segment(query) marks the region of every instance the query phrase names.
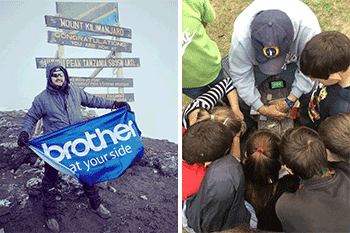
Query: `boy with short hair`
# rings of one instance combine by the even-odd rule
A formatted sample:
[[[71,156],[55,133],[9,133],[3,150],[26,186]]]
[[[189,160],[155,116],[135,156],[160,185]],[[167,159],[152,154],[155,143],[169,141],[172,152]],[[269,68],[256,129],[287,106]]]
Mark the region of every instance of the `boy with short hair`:
[[[300,177],[299,189],[294,193],[284,193],[276,203],[276,213],[281,222],[284,231],[289,232],[293,231],[310,232],[350,232],[350,226],[349,222],[350,216],[350,198],[349,194],[350,186],[350,164],[345,162],[329,163],[327,160],[327,155],[326,148],[321,138],[316,131],[306,127],[289,128],[282,137],[281,142],[281,151],[282,161],[288,171]]]
[[[332,159],[337,161],[341,161],[350,162],[350,112],[346,113],[341,113],[335,116],[329,117],[326,120],[322,122],[319,128],[319,133],[325,145],[330,151],[332,154]]]
[[[337,31],[326,31],[314,36],[306,45],[301,55],[300,64],[302,73],[307,76],[312,80],[319,82],[317,87],[312,96],[308,108],[308,116],[301,120],[301,124],[317,130],[322,121],[324,121],[327,117],[336,115],[343,112],[350,112],[350,39],[345,35]]]
[[[182,146],[184,162],[182,167],[183,183],[183,199],[185,196],[184,210],[185,218],[191,231],[200,232],[208,232],[225,230],[241,224],[249,224],[251,215],[245,206],[244,197],[244,175],[242,167],[236,158],[229,154],[233,140],[233,135],[230,129],[220,122],[209,120],[205,120],[196,123],[189,127],[183,135]],[[201,176],[198,172],[198,166],[202,168]],[[189,191],[193,191],[191,195]],[[208,168],[205,167],[210,164]]]

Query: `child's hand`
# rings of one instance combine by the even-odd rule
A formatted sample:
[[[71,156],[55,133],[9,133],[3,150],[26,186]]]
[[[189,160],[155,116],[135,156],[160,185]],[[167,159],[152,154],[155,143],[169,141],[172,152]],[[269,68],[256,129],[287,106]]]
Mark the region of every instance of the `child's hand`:
[[[190,126],[196,123],[198,118],[198,114],[200,110],[201,109],[197,109],[193,110],[190,114],[189,112],[188,118],[189,120],[189,124]]]
[[[242,126],[241,124],[241,130],[240,131],[236,136],[236,137],[240,137],[241,136],[246,132],[247,128],[247,126],[245,122],[243,121],[241,122]]]
[[[240,121],[241,122],[245,121],[244,120],[244,116],[242,112],[238,109],[239,110],[235,109],[237,110],[232,109],[233,112],[236,118],[236,120]]]
[[[237,120],[242,121],[244,120],[244,116],[242,112],[240,111],[239,106],[238,98],[238,94],[236,89],[234,89],[234,90],[228,93],[227,96],[228,99],[232,110],[234,114],[235,115]]]

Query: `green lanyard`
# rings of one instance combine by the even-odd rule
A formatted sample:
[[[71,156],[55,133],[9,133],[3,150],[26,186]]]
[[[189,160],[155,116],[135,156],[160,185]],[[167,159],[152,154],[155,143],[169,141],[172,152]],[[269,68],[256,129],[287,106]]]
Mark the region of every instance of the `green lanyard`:
[[[329,176],[336,173],[335,172],[331,167],[331,169],[327,168],[325,170],[324,168],[322,175],[319,177],[321,178]],[[306,180],[301,179],[299,183],[299,189],[301,189],[304,185],[304,184],[312,179],[311,177],[310,179],[306,179]]]

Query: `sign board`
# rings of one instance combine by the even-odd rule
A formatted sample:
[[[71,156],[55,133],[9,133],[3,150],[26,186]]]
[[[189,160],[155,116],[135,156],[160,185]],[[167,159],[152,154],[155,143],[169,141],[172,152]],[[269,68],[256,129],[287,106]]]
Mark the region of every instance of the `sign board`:
[[[131,39],[131,33],[132,35],[131,29],[101,24],[78,20],[64,18],[60,17],[52,16],[45,16],[45,21],[47,26],[64,29],[76,30],[80,31],[96,33],[104,35],[107,35],[120,37],[127,38]]]
[[[122,94],[93,94],[96,96],[105,98],[113,100],[128,102],[134,102],[134,93],[126,93]]]
[[[115,40],[111,40],[91,37],[87,36],[73,34],[69,34],[57,32],[48,31],[48,43],[52,43],[57,44],[72,46],[82,47],[95,49],[108,50],[119,52],[127,52],[131,53],[132,48],[132,44]]]
[[[107,25],[112,25],[114,26],[119,23],[118,6],[116,2],[102,2],[98,3],[88,2],[56,2],[56,13],[65,18],[79,20],[96,23]],[[70,30],[66,33],[70,33],[80,35],[97,35],[93,33],[84,32],[78,30],[73,32]]]
[[[69,77],[70,79],[70,83],[73,85],[81,87],[133,87],[133,79],[129,78],[99,78],[79,77]]]
[[[63,67],[68,68],[110,68],[133,67],[140,67],[140,59],[138,58],[68,58],[64,59],[56,58],[36,58],[36,64],[37,68],[46,68],[47,64],[54,61],[59,62]]]

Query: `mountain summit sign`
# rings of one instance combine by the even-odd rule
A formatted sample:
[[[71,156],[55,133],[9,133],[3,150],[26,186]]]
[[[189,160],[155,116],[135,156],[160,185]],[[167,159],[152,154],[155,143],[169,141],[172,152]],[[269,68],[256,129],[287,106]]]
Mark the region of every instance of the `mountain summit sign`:
[[[107,35],[120,37],[127,38],[131,39],[131,33],[132,35],[131,29],[102,24],[72,19],[62,18],[63,17],[49,16],[45,16],[45,21],[47,26],[64,29],[76,30],[81,31],[101,34],[103,35]]]
[[[105,39],[86,36],[73,34],[69,34],[57,32],[48,31],[48,42],[51,43],[71,46],[82,47],[96,49],[107,50],[119,52],[127,52],[131,53],[132,51],[132,44],[115,40],[111,40]]]
[[[66,68],[95,68],[94,72],[88,77],[71,77],[72,84],[82,88],[89,87],[107,87],[107,94],[95,94],[102,97],[121,101],[134,102],[134,93],[124,93],[124,87],[133,87],[133,79],[123,79],[122,68],[127,68],[140,67],[140,58],[122,58],[121,52],[132,53],[132,44],[126,42],[120,41],[120,38],[132,39],[132,29],[120,27],[118,8],[117,2],[102,2],[98,3],[90,2],[56,2],[56,16],[51,16],[45,15],[45,20],[46,26],[56,28],[58,31],[48,31],[47,43],[58,44],[58,49],[54,58],[40,57],[36,59],[36,68],[46,68],[48,63],[55,61],[59,63]],[[105,58],[65,58],[64,46],[70,46],[93,49],[106,50],[110,51],[109,55]],[[116,76],[116,78],[96,78],[97,74],[104,68],[113,68],[113,72],[112,76]],[[117,87],[119,93],[115,94],[109,93],[109,87]],[[112,36],[112,39],[106,39],[106,36]]]
[[[65,59],[61,58],[36,58],[37,69],[38,68],[46,68],[47,64],[54,61],[59,62],[63,67],[68,68],[112,68],[133,67],[139,67],[140,65],[140,59],[138,58],[69,58]]]

